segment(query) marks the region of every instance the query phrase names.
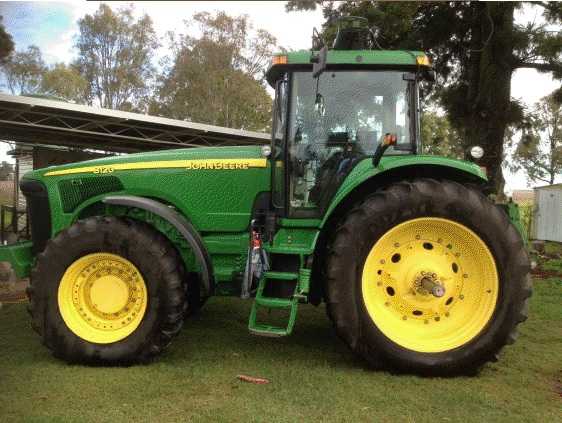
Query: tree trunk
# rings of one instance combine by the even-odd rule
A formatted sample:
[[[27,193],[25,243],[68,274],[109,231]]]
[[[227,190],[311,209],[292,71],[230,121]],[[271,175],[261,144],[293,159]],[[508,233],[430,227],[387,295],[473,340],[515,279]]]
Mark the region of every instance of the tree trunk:
[[[470,83],[467,99],[469,104],[466,122],[465,141],[467,149],[475,145],[481,145],[485,151],[485,155],[479,162],[486,167],[490,181],[499,197],[503,197],[504,180],[501,166],[504,152],[503,147],[506,128],[509,120],[510,97],[510,87],[513,70],[512,56],[513,48],[513,22],[514,6],[512,2],[500,3],[475,3],[475,19],[472,27],[473,35],[473,43],[468,72]]]

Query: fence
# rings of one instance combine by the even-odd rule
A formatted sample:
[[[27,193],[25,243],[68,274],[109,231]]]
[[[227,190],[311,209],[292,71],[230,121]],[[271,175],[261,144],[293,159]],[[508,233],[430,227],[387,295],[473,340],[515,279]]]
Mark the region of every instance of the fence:
[[[20,239],[29,239],[30,235],[29,220],[28,222],[26,209],[17,208],[12,205],[0,205],[0,243],[2,244],[11,243]]]
[[[25,208],[21,207],[14,207],[13,201],[14,195],[14,181],[0,181],[0,244],[12,243],[20,239],[29,239],[29,228],[27,216]]]

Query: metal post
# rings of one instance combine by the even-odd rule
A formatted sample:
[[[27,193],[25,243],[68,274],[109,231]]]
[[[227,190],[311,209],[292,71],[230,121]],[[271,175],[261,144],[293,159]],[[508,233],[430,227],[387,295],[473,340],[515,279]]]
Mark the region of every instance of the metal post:
[[[4,205],[0,205],[0,238],[1,244],[5,244],[5,207]]]

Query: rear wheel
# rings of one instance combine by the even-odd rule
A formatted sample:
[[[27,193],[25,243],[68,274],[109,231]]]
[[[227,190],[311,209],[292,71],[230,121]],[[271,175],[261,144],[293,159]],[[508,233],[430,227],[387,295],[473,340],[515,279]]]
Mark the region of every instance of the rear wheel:
[[[44,343],[58,357],[70,362],[113,364],[127,364],[146,361],[162,351],[182,327],[185,296],[182,280],[181,260],[168,240],[146,224],[112,217],[95,217],[78,222],[55,237],[39,256],[32,277],[29,293],[31,302],[30,310],[34,327],[42,337]]]
[[[372,195],[350,212],[336,232],[328,262],[328,278],[327,295],[328,310],[338,333],[352,349],[375,366],[388,364],[400,370],[429,374],[453,374],[473,372],[486,362],[494,359],[501,348],[515,339],[516,325],[526,319],[527,298],[531,295],[528,258],[519,235],[504,213],[478,192],[449,181],[417,180],[410,183],[399,183]]]

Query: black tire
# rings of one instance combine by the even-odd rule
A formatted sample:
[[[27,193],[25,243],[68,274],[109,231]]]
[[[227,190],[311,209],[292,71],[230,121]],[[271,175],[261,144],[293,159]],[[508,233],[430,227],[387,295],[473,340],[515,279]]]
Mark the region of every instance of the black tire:
[[[109,217],[91,217],[77,222],[49,241],[44,251],[39,255],[31,276],[31,283],[28,292],[33,327],[41,337],[43,344],[51,350],[56,357],[72,363],[114,365],[126,365],[146,362],[163,351],[182,327],[185,295],[182,285],[182,262],[172,244],[161,234],[146,224],[128,219]],[[136,266],[144,278],[148,295],[148,304],[142,320],[134,332],[118,342],[107,344],[91,343],[75,335],[65,324],[58,307],[57,294],[60,281],[69,265],[80,257],[97,252],[112,253],[124,257]]]
[[[419,179],[409,182],[402,182],[394,184],[369,196],[348,213],[336,230],[331,243],[326,268],[327,279],[326,293],[327,311],[337,333],[352,350],[376,368],[391,368],[395,370],[426,375],[440,375],[475,374],[487,361],[495,361],[502,346],[515,342],[517,325],[526,320],[531,287],[529,259],[521,237],[509,220],[506,214],[479,192],[451,181],[439,181],[428,179]],[[491,319],[488,324],[474,339],[458,348],[439,353],[423,353],[407,349],[393,342],[380,331],[369,316],[363,300],[361,282],[363,265],[370,250],[376,241],[390,229],[402,222],[419,217],[439,217],[455,221],[471,229],[485,242],[495,259],[500,283],[498,300]]]
[[[184,307],[185,317],[190,317],[199,316],[203,307],[209,298],[208,296],[201,296],[201,285],[200,274],[193,272],[189,272],[183,279],[185,284],[183,284],[186,297],[186,302]]]

